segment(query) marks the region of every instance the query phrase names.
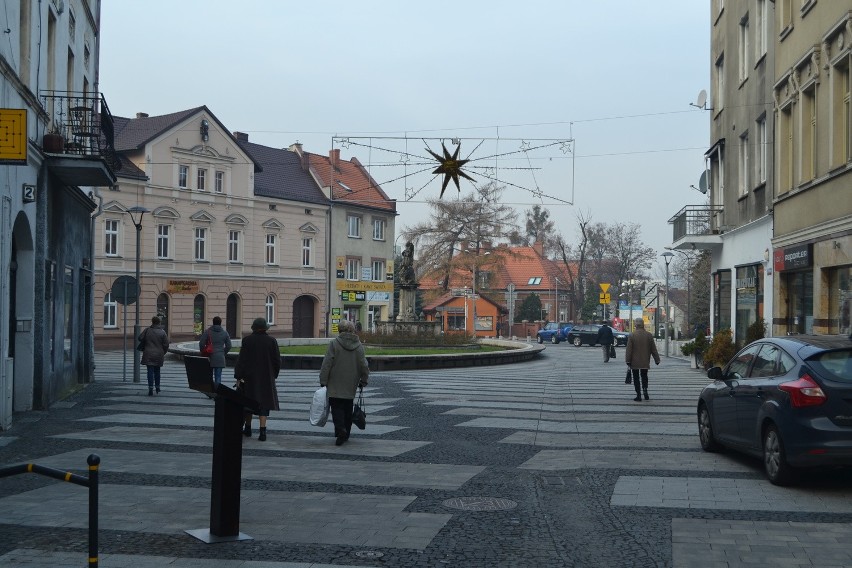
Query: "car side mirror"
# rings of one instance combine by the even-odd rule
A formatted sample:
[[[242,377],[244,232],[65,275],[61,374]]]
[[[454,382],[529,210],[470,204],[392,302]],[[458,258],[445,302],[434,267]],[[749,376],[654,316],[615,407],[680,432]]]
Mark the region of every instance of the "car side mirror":
[[[707,373],[708,378],[714,381],[719,381],[723,379],[722,369],[717,366],[709,369]]]

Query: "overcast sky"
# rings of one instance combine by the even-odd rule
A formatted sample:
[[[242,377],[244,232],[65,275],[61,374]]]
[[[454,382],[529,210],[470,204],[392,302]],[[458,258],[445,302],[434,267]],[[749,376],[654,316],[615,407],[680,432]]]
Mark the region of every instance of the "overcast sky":
[[[684,205],[704,202],[704,196],[693,189],[704,167],[703,153],[709,145],[709,112],[690,106],[702,89],[709,90],[709,5],[701,0],[558,0],[521,2],[496,0],[416,1],[380,0],[310,2],[282,0],[146,0],[142,2],[104,0],[102,16],[100,86],[114,115],[165,114],[205,104],[229,130],[247,132],[253,142],[281,148],[299,140],[307,151],[324,154],[334,147],[366,164],[380,164],[382,149],[405,149],[421,157],[426,147],[440,151],[441,139],[463,138],[461,156],[487,160],[496,153],[515,152],[534,169],[511,174],[514,161],[494,159],[498,178],[510,181],[503,198],[522,213],[537,203],[545,205],[564,237],[575,240],[577,212],[590,212],[595,221],[642,224],[644,242],[662,252],[673,238],[668,219]],[[441,181],[401,180],[377,167],[372,175],[399,204],[398,228],[426,218],[425,198],[439,194]],[[527,140],[573,141],[570,153],[558,143],[532,153],[517,153]],[[406,186],[421,190],[406,202]],[[458,198],[453,185],[443,198]],[[340,137],[350,137],[354,144],[341,144]]]

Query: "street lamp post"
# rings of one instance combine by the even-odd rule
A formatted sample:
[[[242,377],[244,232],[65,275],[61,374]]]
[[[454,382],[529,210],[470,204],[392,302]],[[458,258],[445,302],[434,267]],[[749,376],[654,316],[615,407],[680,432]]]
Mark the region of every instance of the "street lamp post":
[[[134,340],[133,344],[135,345],[140,334],[140,310],[141,294],[140,271],[141,238],[142,222],[142,218],[148,209],[137,205],[129,209],[131,220],[136,229],[136,247],[135,274],[137,290],[137,296],[135,306]],[[134,360],[133,383],[140,383],[140,352],[134,348]],[[138,213],[138,219],[133,215]]]
[[[665,335],[665,356],[669,358],[669,346],[670,342],[669,327],[669,300],[668,296],[669,292],[669,267],[671,260],[674,255],[671,251],[666,251],[660,255],[664,258],[666,269],[666,292],[664,305],[665,307],[665,325],[664,329]]]

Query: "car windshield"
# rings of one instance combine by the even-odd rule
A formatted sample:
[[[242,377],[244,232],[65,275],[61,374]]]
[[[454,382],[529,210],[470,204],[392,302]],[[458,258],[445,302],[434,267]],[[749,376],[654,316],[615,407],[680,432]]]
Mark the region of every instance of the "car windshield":
[[[852,383],[852,350],[841,350],[827,351],[817,354],[808,360],[814,367],[816,371],[827,378],[839,381],[848,382]]]

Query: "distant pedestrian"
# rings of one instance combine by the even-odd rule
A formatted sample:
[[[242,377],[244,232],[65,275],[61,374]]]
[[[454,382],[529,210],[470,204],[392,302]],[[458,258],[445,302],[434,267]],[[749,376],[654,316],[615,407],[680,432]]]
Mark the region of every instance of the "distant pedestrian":
[[[648,389],[648,371],[650,367],[650,360],[652,356],[656,365],[660,364],[660,358],[653,335],[645,330],[643,319],[637,318],[634,322],[634,330],[628,339],[625,356],[626,363],[632,371],[634,388],[636,393],[635,401],[641,401],[644,393],[644,400],[649,400]],[[641,379],[641,392],[640,389],[640,377]]]
[[[355,331],[359,333],[363,330],[362,324],[360,320],[356,320],[355,325]]]
[[[320,371],[320,386],[327,386],[330,408],[335,429],[336,445],[341,445],[350,438],[352,423],[352,414],[356,388],[362,388],[368,384],[369,369],[364,350],[352,322],[344,320],[338,326],[339,336],[329,343]]]
[[[222,370],[226,365],[226,355],[232,347],[231,339],[228,333],[221,325],[222,321],[220,317],[216,316],[212,321],[213,325],[202,333],[199,342],[199,349],[203,349],[209,337],[212,339],[213,352],[209,358],[210,365],[213,371],[213,377],[217,388],[221,383]]]
[[[251,325],[252,334],[243,339],[234,372],[235,377],[241,386],[244,395],[258,403],[259,431],[258,441],[265,441],[267,437],[267,419],[271,410],[279,410],[279,403],[275,381],[280,371],[281,359],[277,340],[267,334],[269,326],[264,318],[256,318]],[[244,419],[243,435],[250,438],[252,434],[251,426],[252,413],[246,412]]]
[[[596,339],[596,343],[601,344],[603,351],[603,362],[608,362],[613,352],[614,337],[612,329],[610,326],[608,321],[602,321]]]
[[[160,392],[160,370],[164,363],[165,354],[168,350],[169,346],[169,340],[167,334],[160,326],[161,320],[155,315],[151,320],[151,325],[140,334],[138,341],[143,342],[144,348],[141,358],[141,364],[146,366],[147,370],[147,378],[149,390],[147,396],[153,396],[155,388],[158,395]]]

